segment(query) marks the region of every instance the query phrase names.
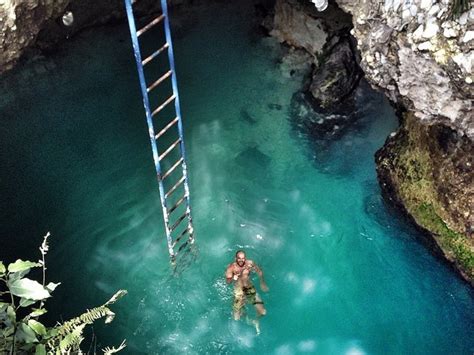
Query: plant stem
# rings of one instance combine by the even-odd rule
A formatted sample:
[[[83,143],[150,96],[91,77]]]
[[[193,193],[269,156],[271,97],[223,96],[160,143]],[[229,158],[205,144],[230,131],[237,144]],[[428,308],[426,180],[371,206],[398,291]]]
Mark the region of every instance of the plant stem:
[[[45,285],[45,273],[46,269],[45,262],[45,256],[44,252],[40,252],[42,253],[42,265],[43,273],[42,271],[43,275],[43,288]]]

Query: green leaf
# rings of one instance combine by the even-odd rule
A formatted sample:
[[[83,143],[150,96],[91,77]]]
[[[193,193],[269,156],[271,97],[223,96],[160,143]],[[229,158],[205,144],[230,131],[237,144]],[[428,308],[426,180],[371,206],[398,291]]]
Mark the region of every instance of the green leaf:
[[[37,301],[25,298],[21,298],[20,301],[19,305],[22,307],[27,307],[37,302]]]
[[[33,312],[30,313],[30,317],[38,317],[48,312],[47,311],[47,310],[43,308],[41,309],[34,309]]]
[[[10,273],[8,276],[8,283],[12,283],[15,281],[22,279],[25,275],[29,273],[30,269],[26,270],[25,270],[17,272]]]
[[[51,282],[46,285],[46,289],[51,292],[52,292],[62,283],[55,283]]]
[[[7,309],[8,303],[0,302],[0,312],[3,312]]]
[[[20,342],[22,341],[26,343],[31,343],[36,342],[38,341],[36,337],[35,332],[29,326],[24,323],[20,323],[19,327],[17,329],[16,335],[16,339]]]
[[[0,276],[3,276],[5,273],[6,269],[2,261],[0,261]]]
[[[20,259],[19,259],[13,263],[8,265],[8,271],[11,272],[16,272],[25,271],[31,269],[32,267],[36,267],[41,266],[41,264],[29,261],[24,261]]]
[[[45,326],[41,323],[35,320],[31,319],[28,322],[28,326],[36,332],[37,334],[42,335],[46,335],[47,331]]]
[[[4,337],[8,337],[12,335],[13,335],[14,331],[14,327],[13,326],[11,327],[5,328],[4,331],[3,335]]]
[[[53,328],[50,328],[45,336],[43,336],[43,339],[47,340],[48,339],[53,338],[57,336],[58,336],[58,332],[57,329]]]
[[[16,313],[13,307],[12,306],[8,306],[7,309],[7,315],[9,320],[13,323],[16,321]]]
[[[30,343],[20,345],[19,350],[23,350],[20,352],[19,353],[24,354],[31,354],[33,349],[35,348],[35,346],[34,342],[30,342]],[[18,354],[18,350],[17,352]]]
[[[45,345],[41,344],[38,344],[35,349],[35,355],[46,355],[46,350]]]
[[[15,281],[8,285],[12,294],[19,297],[27,298],[33,300],[43,300],[50,297],[50,293],[42,285],[35,281],[27,278],[24,278],[19,280]]]

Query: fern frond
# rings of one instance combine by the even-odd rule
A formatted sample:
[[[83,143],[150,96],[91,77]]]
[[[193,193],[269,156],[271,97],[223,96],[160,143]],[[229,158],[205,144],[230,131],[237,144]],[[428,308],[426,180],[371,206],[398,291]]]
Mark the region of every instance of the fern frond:
[[[124,296],[128,293],[126,290],[120,290],[118,291],[103,305],[107,306],[114,303],[118,300]]]
[[[73,331],[77,327],[81,325],[91,324],[95,321],[101,318],[106,317],[108,318],[115,314],[106,306],[99,306],[87,311],[81,315],[70,320],[57,327],[58,335],[65,336]]]
[[[82,333],[84,328],[86,324],[82,324],[77,326],[59,342],[59,348],[62,354],[63,353],[67,353],[71,351],[75,351],[79,349],[80,345],[84,338],[83,339]]]
[[[119,347],[118,348],[112,347],[113,348],[107,347],[104,349],[101,350],[104,352],[104,355],[110,355],[116,353],[120,351],[126,347],[126,340],[123,340]]]
[[[101,306],[88,310],[79,316],[65,322],[54,327],[54,331],[55,335],[49,339],[47,345],[49,349],[55,349],[59,345],[62,353],[63,346],[74,346],[79,344],[83,341],[82,334],[82,330],[86,325],[94,323],[97,320],[105,317],[105,323],[109,323],[114,319],[115,315],[107,306],[115,302],[128,292],[124,290],[121,290],[114,294],[111,299]],[[115,351],[112,347],[111,351]],[[71,348],[67,347],[65,348],[69,349]]]

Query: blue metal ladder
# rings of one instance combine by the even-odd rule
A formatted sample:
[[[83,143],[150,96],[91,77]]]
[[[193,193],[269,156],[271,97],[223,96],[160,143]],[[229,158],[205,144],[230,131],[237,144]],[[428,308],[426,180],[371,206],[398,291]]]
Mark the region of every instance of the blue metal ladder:
[[[143,101],[152,149],[156,173],[158,182],[169,253],[172,261],[175,259],[176,255],[188,245],[194,243],[194,233],[191,214],[183,132],[179,98],[168,15],[167,0],[161,0],[162,14],[157,17],[137,31],[133,9],[133,4],[138,0],[124,0],[125,4],[133,47],[138,73]],[[143,60],[140,48],[139,37],[159,24],[164,25],[165,42],[161,47]],[[145,66],[155,60],[165,51],[168,55],[169,69],[155,81],[148,85],[145,76]],[[154,109],[150,108],[150,93],[165,83],[171,80],[172,90],[172,95]],[[179,149],[179,158],[162,174],[162,167],[166,160],[176,149]],[[158,148],[158,141],[170,136],[174,132],[177,139],[172,139],[173,143],[160,152]],[[174,101],[174,119],[169,118],[159,114]],[[171,223],[171,216],[182,209],[183,203],[185,203],[185,209],[183,214]],[[169,181],[177,174],[173,174],[180,165],[182,169],[182,173],[176,181]],[[155,132],[154,123],[158,119],[163,128],[157,133]],[[181,197],[173,200],[177,191],[184,191]],[[169,189],[165,189],[165,179],[167,185],[172,185]],[[186,222],[186,228],[177,229]],[[170,201],[175,204],[171,207],[167,207]]]

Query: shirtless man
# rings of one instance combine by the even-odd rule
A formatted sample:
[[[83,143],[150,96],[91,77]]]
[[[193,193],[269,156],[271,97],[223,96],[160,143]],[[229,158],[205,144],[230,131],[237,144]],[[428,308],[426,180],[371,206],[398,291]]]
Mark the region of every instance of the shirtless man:
[[[229,285],[234,280],[234,291],[233,316],[235,320],[239,320],[241,315],[241,311],[246,301],[254,305],[257,312],[258,317],[265,315],[266,313],[263,302],[257,293],[255,288],[251,282],[250,277],[251,271],[255,271],[259,277],[260,281],[260,287],[262,291],[267,292],[268,288],[264,280],[262,270],[251,260],[247,260],[244,251],[238,250],[235,256],[235,261],[228,266],[226,272],[226,280]]]

